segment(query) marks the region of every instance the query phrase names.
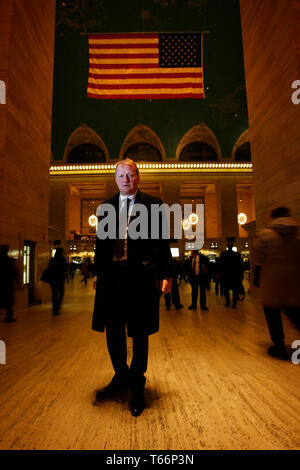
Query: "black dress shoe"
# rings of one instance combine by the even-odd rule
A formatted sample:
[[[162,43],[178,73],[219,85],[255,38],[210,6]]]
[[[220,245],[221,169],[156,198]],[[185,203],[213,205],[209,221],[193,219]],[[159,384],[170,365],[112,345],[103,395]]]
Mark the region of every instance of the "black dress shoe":
[[[236,305],[232,305],[232,308],[235,309],[238,307]]]
[[[208,311],[209,309],[205,306],[204,306],[200,308],[202,309],[200,310],[204,310]]]
[[[16,318],[7,318],[3,321],[6,323],[11,323],[16,321]]]
[[[102,389],[97,392],[96,393],[96,401],[99,402],[103,400],[108,399],[112,397],[118,393],[118,392],[126,390],[129,388],[129,382],[128,378],[125,378],[121,379],[116,376],[114,376],[111,382],[106,386]]]
[[[197,309],[197,306],[192,305],[188,307],[189,310],[193,309]]]
[[[180,306],[176,306],[175,309],[178,310],[182,309],[183,307],[183,305],[178,305]]]
[[[133,389],[132,392],[130,404],[131,414],[136,417],[140,415],[142,413],[146,406],[144,396],[144,388],[139,388],[137,389]]]
[[[284,360],[288,360],[289,358],[285,345],[273,345],[275,346],[270,346],[268,349],[268,354],[272,356],[273,357]]]

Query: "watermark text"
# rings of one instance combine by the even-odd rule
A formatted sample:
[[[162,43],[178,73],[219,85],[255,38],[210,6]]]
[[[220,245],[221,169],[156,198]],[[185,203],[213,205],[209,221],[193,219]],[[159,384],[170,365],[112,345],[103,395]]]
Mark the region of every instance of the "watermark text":
[[[300,80],[294,80],[292,83],[291,88],[296,89],[297,90],[293,92],[291,96],[291,100],[293,104],[297,105],[300,104]]]
[[[204,204],[196,204],[194,208],[192,204],[185,204],[182,206],[176,202],[170,206],[167,204],[152,204],[150,211],[144,204],[134,203],[130,216],[130,220],[128,224],[128,214],[119,207],[119,216],[117,215],[115,207],[111,204],[106,203],[100,205],[97,209],[96,214],[99,219],[97,230],[97,237],[102,240],[109,239],[123,239],[129,236],[132,240],[143,239],[149,239],[153,240],[174,238],[177,239],[187,239],[190,243],[193,239],[194,250],[200,250],[204,244]]]
[[[6,365],[6,345],[4,341],[0,340],[0,364],[4,365],[5,363]]]
[[[6,85],[4,81],[2,80],[0,80],[0,104],[6,104]]]
[[[291,360],[294,365],[299,365],[300,363],[300,340],[295,340],[294,342],[293,340],[292,346],[291,344],[292,349],[296,349],[293,353],[292,352]],[[297,349],[295,348],[299,348]]]

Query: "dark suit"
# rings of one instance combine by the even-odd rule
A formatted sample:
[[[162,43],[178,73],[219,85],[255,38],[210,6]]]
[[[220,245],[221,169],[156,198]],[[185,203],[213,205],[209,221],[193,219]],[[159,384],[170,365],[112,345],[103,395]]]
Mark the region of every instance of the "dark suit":
[[[226,305],[229,306],[230,301],[229,290],[233,290],[232,299],[232,305],[236,306],[238,295],[242,280],[243,275],[242,262],[241,255],[237,252],[230,249],[222,252],[220,258],[221,281],[224,290],[224,294],[226,301]]]
[[[201,308],[206,308],[206,298],[207,280],[209,265],[209,259],[201,253],[200,253],[192,260],[191,265],[190,281],[192,288],[192,305],[196,308],[197,305],[198,293],[200,287],[200,304]],[[195,268],[194,264],[199,262],[199,272],[197,273],[195,272]]]
[[[138,190],[134,204],[142,204],[148,209],[148,239],[131,239],[129,233],[127,241],[127,263],[113,262],[113,257],[116,240],[108,238],[104,240],[96,238],[95,271],[97,278],[97,284],[92,326],[94,330],[103,332],[106,327],[108,349],[116,375],[123,375],[127,373],[127,357],[125,328],[127,325],[127,335],[133,338],[133,357],[130,368],[131,375],[136,377],[140,376],[147,370],[148,336],[155,333],[159,330],[159,309],[160,293],[159,286],[160,280],[173,277],[173,262],[169,246],[169,240],[158,239],[152,240],[150,236],[151,232],[151,204],[161,205],[162,201]],[[113,205],[116,212],[117,222],[119,210],[119,193],[104,203]],[[129,227],[134,218],[130,217]],[[117,224],[117,237],[118,235],[118,222]]]

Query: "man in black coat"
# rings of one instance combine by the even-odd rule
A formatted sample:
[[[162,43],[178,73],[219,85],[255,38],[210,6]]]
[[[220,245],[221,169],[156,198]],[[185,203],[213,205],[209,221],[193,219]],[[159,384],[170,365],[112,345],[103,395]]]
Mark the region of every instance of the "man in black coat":
[[[227,249],[221,253],[220,259],[221,277],[221,281],[223,288],[225,298],[226,302],[225,306],[228,307],[230,306],[230,296],[229,291],[232,290],[232,308],[236,308],[240,286],[241,286],[243,275],[243,271],[241,255],[237,252],[233,251],[233,244],[236,238],[232,237],[227,237]]]
[[[96,402],[111,397],[120,391],[129,388],[131,392],[131,412],[134,417],[140,415],[145,408],[144,389],[146,380],[144,374],[147,368],[148,352],[148,336],[159,331],[159,307],[160,295],[170,291],[173,277],[173,263],[168,239],[162,239],[161,232],[162,213],[160,217],[160,229],[158,235],[153,237],[154,222],[151,218],[151,208],[155,205],[161,205],[162,201],[138,190],[139,174],[137,165],[131,159],[125,159],[117,163],[115,177],[120,192],[97,208],[98,221],[95,258],[95,271],[94,286],[96,290],[92,329],[102,332],[106,329],[107,346],[115,373],[111,383],[96,393]],[[131,231],[138,217],[138,206],[146,211],[147,217],[143,221],[139,237],[133,237]],[[129,369],[127,363],[126,326],[128,336],[133,338],[133,356]],[[115,225],[115,236],[110,230],[107,210],[113,209]],[[104,237],[108,226],[108,237]],[[126,222],[124,230],[124,213]],[[108,220],[106,226],[103,222]]]
[[[187,309],[197,309],[198,292],[200,288],[200,306],[201,310],[208,310],[206,303],[206,299],[207,279],[209,268],[209,260],[206,256],[201,253],[197,251],[193,251],[190,266],[189,282],[190,282],[192,289],[192,304]]]

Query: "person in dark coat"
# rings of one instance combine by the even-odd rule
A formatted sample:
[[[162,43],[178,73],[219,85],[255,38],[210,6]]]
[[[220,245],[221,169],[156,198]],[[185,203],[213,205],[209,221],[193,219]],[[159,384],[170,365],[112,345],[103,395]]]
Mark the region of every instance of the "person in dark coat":
[[[60,308],[64,295],[64,285],[66,277],[68,266],[66,261],[64,257],[64,251],[62,247],[57,247],[54,257],[50,259],[49,264],[49,268],[51,273],[51,277],[50,284],[52,292],[52,303],[53,315],[58,315]]]
[[[0,248],[0,308],[6,310],[5,321],[7,323],[15,322],[16,320],[13,315],[14,295],[14,290],[16,286],[19,282],[19,278],[17,270],[15,264],[14,260],[8,256],[9,247],[6,245],[1,245]]]
[[[215,293],[217,296],[220,288],[220,293],[222,297],[223,295],[223,287],[221,281],[221,272],[220,257],[217,257],[213,266],[213,280],[215,284]]]
[[[300,329],[300,250],[299,225],[297,221],[292,218],[289,208],[283,206],[275,208],[271,213],[267,226],[258,232],[253,242],[254,274],[254,285],[259,288],[261,300],[269,332],[273,345],[268,348],[268,354],[279,359],[288,360],[289,354],[286,348],[284,331],[282,321],[281,312],[288,316],[299,331]]]
[[[206,299],[207,279],[209,268],[209,260],[206,256],[199,252],[193,250],[190,266],[189,280],[191,284],[192,290],[192,304],[187,309],[197,309],[198,292],[200,287],[200,306],[201,310],[208,310],[206,303]]]
[[[144,375],[147,369],[148,351],[148,336],[159,331],[159,307],[160,295],[170,291],[173,277],[173,262],[168,239],[163,239],[160,234],[156,239],[151,237],[151,208],[154,204],[161,205],[162,201],[138,190],[139,174],[137,165],[131,160],[126,158],[116,165],[115,179],[120,192],[97,208],[98,224],[96,241],[94,286],[96,291],[92,325],[92,329],[102,332],[106,329],[107,346],[115,374],[110,383],[96,393],[96,403],[111,397],[121,390],[131,389],[130,409],[133,416],[139,416],[145,408],[144,391],[146,379]],[[137,204],[147,209],[146,237],[132,238],[130,230],[134,225],[138,212],[134,214]],[[103,239],[104,226],[101,225],[105,218],[102,212],[104,207],[114,208],[114,219],[117,229],[115,235]],[[128,335],[133,340],[133,356],[129,369],[127,363],[126,326]],[[127,226],[122,236],[122,216]],[[122,215],[125,207],[125,216]]]
[[[176,260],[174,260],[174,276],[175,276],[172,282],[171,292],[164,294],[164,298],[167,311],[168,310],[170,310],[172,303],[177,311],[183,308],[183,305],[181,304],[178,284],[181,273],[181,262]]]
[[[221,281],[226,302],[225,306],[228,307],[230,306],[230,295],[229,291],[232,290],[232,308],[236,308],[237,304],[238,296],[243,276],[243,272],[241,255],[237,252],[233,251],[233,244],[236,238],[232,237],[227,237],[227,250],[223,251],[220,257],[221,277]]]

